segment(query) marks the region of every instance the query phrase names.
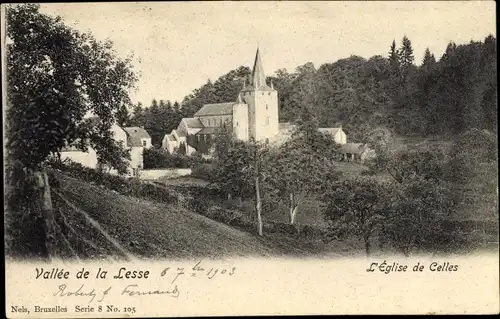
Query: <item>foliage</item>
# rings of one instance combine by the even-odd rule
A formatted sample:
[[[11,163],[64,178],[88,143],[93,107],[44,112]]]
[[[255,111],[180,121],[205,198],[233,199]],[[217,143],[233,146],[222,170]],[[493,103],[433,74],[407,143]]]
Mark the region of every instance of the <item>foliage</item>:
[[[177,101],[172,104],[172,102],[168,100],[166,101],[153,99],[150,105],[146,107],[139,103],[133,107],[133,111],[129,121],[130,126],[137,126],[142,127],[150,134],[152,141],[152,145],[158,148],[161,146],[165,134],[169,133],[177,127],[183,116],[181,112],[179,104]]]
[[[370,254],[371,238],[377,227],[384,224],[387,217],[387,202],[391,195],[391,185],[382,183],[372,178],[358,178],[351,180],[346,180],[335,183],[323,196],[325,204],[325,219],[329,222],[331,230],[334,234],[341,237],[350,234],[362,240],[365,246],[366,253]]]
[[[204,164],[200,164],[193,167],[191,176],[205,180],[210,181],[214,179],[213,175],[214,173],[214,168],[213,164],[205,163]]]
[[[208,80],[206,84],[199,88],[192,91],[192,93],[185,97],[182,103],[181,111],[184,117],[190,117],[200,109],[204,104],[215,103],[221,103],[225,102],[236,101],[236,99],[243,86],[244,81],[247,80],[251,72],[248,67],[240,66],[238,69],[232,70],[220,77],[214,82]]]
[[[117,169],[122,172],[127,159],[127,152],[122,150],[112,137],[110,129],[120,108],[130,103],[128,93],[137,80],[131,65],[130,58],[120,59],[113,50],[111,41],[99,42],[90,34],[81,33],[66,26],[60,17],[53,17],[40,13],[38,4],[11,5],[7,9],[7,35],[12,41],[6,49],[7,78],[6,133],[6,155],[8,173],[11,177],[6,210],[13,242],[20,241],[30,248],[24,253],[47,257],[55,247],[54,218],[50,190],[44,165],[50,155],[58,155],[65,146],[72,145],[84,151],[90,146],[96,150],[99,162]],[[89,111],[101,119],[97,122],[84,118]],[[19,220],[30,220],[30,227],[20,228]],[[45,250],[41,242],[41,237],[36,234],[45,234]]]
[[[163,149],[149,148],[151,149],[144,149],[143,156],[144,165],[144,169],[151,169],[174,168],[192,168],[203,162],[201,156],[188,156],[180,154],[170,154]]]
[[[103,43],[97,41],[90,34],[82,34],[65,26],[59,17],[53,18],[38,12],[38,5],[20,5],[9,8],[7,33],[13,42],[8,48],[7,57],[8,90],[7,131],[7,148],[14,161],[18,161],[25,167],[36,168],[52,153],[58,153],[64,147],[78,141],[77,146],[84,149],[86,141],[99,152],[101,157],[110,158],[101,152],[112,143],[109,130],[120,107],[129,102],[128,91],[136,81],[129,59],[120,60],[112,50],[112,43],[108,41]],[[96,125],[92,125],[83,118],[87,111],[91,111],[102,120]]]
[[[491,132],[484,130],[473,129],[460,135],[457,135],[450,154],[451,159],[447,169],[447,180],[453,184],[453,188],[454,200],[457,204],[457,214],[463,218],[478,218],[487,220],[498,219],[498,148],[497,135]]]
[[[283,201],[288,203],[289,209],[290,223],[294,224],[300,203],[305,197],[315,196],[330,186],[329,184],[337,179],[338,175],[335,171],[335,160],[338,155],[338,146],[330,136],[324,135],[317,130],[317,125],[314,120],[301,123],[288,140],[278,148],[269,152],[269,157],[265,169],[266,178],[265,182],[276,196],[279,201]]]
[[[75,163],[68,160],[63,162],[59,161],[50,161],[50,167],[56,171],[52,173],[57,175],[57,171],[61,171],[70,176],[92,184],[108,188],[120,194],[130,196],[164,202],[168,203],[172,203],[176,201],[176,197],[165,188],[160,187],[147,183],[142,182],[134,178],[126,178],[85,167],[78,163]]]
[[[473,42],[462,45],[451,43],[438,61],[432,52],[427,48],[420,66],[415,64],[413,45],[408,37],[404,35],[399,46],[393,40],[388,57],[376,56],[366,59],[355,55],[315,67],[311,61],[298,67],[292,72],[280,68],[266,80],[279,91],[278,102],[280,120],[294,122],[308,112],[318,119],[319,127],[331,127],[342,124],[351,141],[359,141],[371,130],[385,128],[399,135],[427,135],[460,133],[475,127],[492,131],[496,130],[496,37],[487,36],[483,42]],[[164,134],[176,128],[182,117],[190,117],[205,104],[234,101],[250,73],[249,67],[239,67],[213,81],[209,80],[184,98],[181,104],[161,101],[153,103],[148,107],[135,107],[131,122],[135,125],[144,126],[152,136],[154,145],[159,145]]]
[[[407,256],[410,254],[413,248],[435,250],[440,243],[439,237],[441,237],[443,231],[441,226],[444,221],[448,219],[453,206],[450,200],[449,189],[446,184],[435,180],[420,178],[416,178],[398,186],[391,195],[390,205],[388,209],[389,215],[386,225],[384,226],[387,236],[394,246],[399,249]]]

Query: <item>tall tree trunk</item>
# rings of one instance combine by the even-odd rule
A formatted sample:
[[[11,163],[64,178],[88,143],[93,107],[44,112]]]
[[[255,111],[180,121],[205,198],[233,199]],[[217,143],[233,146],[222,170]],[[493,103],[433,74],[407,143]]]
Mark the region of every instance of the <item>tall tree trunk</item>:
[[[295,225],[296,220],[296,216],[298,212],[298,204],[295,199],[294,195],[291,192],[290,197],[289,209],[290,223],[291,225]]]
[[[371,252],[371,250],[370,237],[368,233],[365,233],[363,237],[364,237],[364,240],[366,255],[369,256]]]
[[[256,206],[258,222],[258,233],[261,237],[263,234],[263,226],[261,212],[261,200],[260,195],[259,178],[257,177],[255,177],[255,181],[256,199]]]
[[[45,242],[47,250],[49,257],[54,254],[56,246],[55,241],[55,222],[52,202],[51,197],[51,193],[48,175],[45,169],[44,170],[34,172],[34,173],[39,191],[39,200],[41,204],[42,213],[45,220],[44,226],[45,230]]]
[[[291,212],[291,224],[294,225],[295,225],[296,221],[296,217],[298,210],[298,205],[294,205],[296,206],[292,207]]]

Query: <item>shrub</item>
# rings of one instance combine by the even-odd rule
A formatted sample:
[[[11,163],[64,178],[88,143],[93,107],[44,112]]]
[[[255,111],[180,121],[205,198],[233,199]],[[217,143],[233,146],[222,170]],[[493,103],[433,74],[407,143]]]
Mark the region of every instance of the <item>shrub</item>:
[[[192,168],[207,161],[202,159],[201,155],[193,154],[193,156],[188,156],[184,154],[170,154],[163,149],[158,149],[153,148],[149,149],[145,149],[143,154],[144,162],[144,168],[147,169],[177,168]]]
[[[194,177],[209,181],[212,180],[213,176],[214,170],[213,166],[210,164],[203,163],[193,167],[191,175]]]
[[[241,224],[242,224],[244,217],[243,213],[237,211],[225,209],[218,206],[212,206],[206,210],[206,216],[210,218],[228,225]]]
[[[167,188],[145,183],[135,178],[126,178],[119,176],[101,172],[90,168],[85,167],[80,164],[68,161],[64,163],[56,161],[50,163],[50,167],[64,172],[68,175],[87,182],[91,184],[103,186],[109,189],[117,192],[123,195],[147,199],[168,203],[174,202],[176,198]],[[55,180],[52,176],[51,181]]]

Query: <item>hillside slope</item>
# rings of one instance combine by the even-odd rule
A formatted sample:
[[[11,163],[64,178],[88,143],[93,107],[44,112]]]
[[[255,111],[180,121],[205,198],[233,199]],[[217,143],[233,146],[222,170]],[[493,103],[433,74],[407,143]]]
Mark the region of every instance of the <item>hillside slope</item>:
[[[268,256],[273,254],[273,249],[266,245],[263,239],[230,227],[173,205],[164,205],[140,199],[119,195],[110,190],[89,184],[62,174],[58,172],[57,177],[59,184],[54,190],[55,199],[59,198],[57,194],[62,194],[63,200],[56,200],[58,208],[73,227],[80,227],[88,222],[83,221],[82,215],[86,214],[101,226],[105,233],[114,239],[126,250],[136,257],[143,258],[166,258],[175,259],[200,257],[215,258],[234,256]],[[76,248],[78,254],[88,258],[92,258],[109,254],[113,249],[102,246],[112,246],[95,227],[88,227],[80,232],[88,235],[90,230],[94,232],[90,236],[98,253],[94,254]],[[63,205],[65,200],[71,203]]]

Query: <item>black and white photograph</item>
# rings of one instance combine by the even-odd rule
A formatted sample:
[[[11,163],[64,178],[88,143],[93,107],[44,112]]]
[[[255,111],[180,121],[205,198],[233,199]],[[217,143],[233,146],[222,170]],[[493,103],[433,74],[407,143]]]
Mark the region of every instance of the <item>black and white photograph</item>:
[[[4,210],[7,316],[14,318],[161,316],[205,315],[439,313],[499,313],[498,267],[499,237],[497,101],[497,51],[495,2],[486,1],[324,1],[159,2],[22,3],[2,5],[2,91],[4,146]],[[256,297],[242,286],[259,291],[259,275],[282,280],[263,269],[278,268],[285,259],[291,276],[309,287],[286,300],[255,307]],[[373,290],[394,288],[409,293],[389,306],[371,304],[368,288],[373,281]],[[488,296],[473,309],[470,297],[449,301],[476,279],[469,275],[479,266],[488,286],[477,285],[468,293]],[[209,288],[216,295],[240,300],[235,305],[204,302],[196,312],[187,310]],[[291,290],[266,280],[267,298],[286,299]],[[294,263],[307,263],[313,275],[294,275]],[[153,302],[168,303],[174,309],[177,299],[183,310],[152,309]],[[348,272],[351,281],[329,280],[334,272]],[[203,277],[202,290],[181,282]],[[325,289],[337,289],[335,302],[326,300]],[[359,303],[354,301],[356,281],[361,289]],[[317,298],[307,305],[293,300]],[[433,292],[413,299],[418,290]],[[406,288],[395,283],[399,280],[410,281]],[[445,286],[448,297],[436,291]],[[241,308],[248,292],[248,308]],[[168,274],[174,279],[159,285]]]

